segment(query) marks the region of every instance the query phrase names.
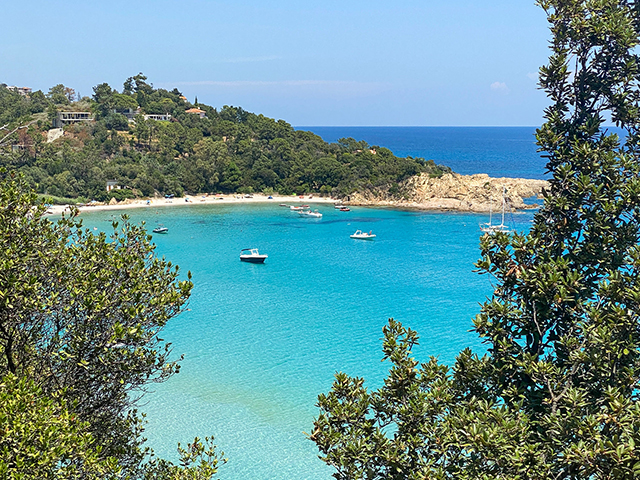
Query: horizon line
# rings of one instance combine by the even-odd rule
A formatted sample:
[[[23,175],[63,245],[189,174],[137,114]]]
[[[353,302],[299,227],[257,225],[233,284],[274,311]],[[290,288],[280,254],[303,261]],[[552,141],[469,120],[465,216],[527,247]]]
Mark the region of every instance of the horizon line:
[[[351,128],[355,127],[360,128],[526,128],[537,128],[541,125],[291,125],[295,128],[302,127],[345,128]]]
[[[294,128],[314,128],[318,127],[323,128],[538,128],[543,125],[290,125]],[[621,128],[614,125],[601,125],[605,128]]]

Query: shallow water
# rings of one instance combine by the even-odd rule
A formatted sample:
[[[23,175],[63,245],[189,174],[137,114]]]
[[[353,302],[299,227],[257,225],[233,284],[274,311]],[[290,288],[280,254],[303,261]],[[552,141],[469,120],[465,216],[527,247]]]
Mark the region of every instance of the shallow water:
[[[381,329],[391,316],[419,332],[422,344],[414,351],[420,361],[435,354],[444,362],[452,362],[457,352],[468,346],[481,353],[483,347],[470,329],[480,303],[492,292],[489,278],[472,273],[478,256],[479,222],[487,221],[486,215],[406,211],[353,207],[351,212],[340,212],[327,205],[311,205],[324,213],[323,219],[302,219],[282,206],[254,205],[177,206],[173,208],[128,210],[133,222],[146,221],[150,231],[159,222],[170,228],[168,235],[154,235],[158,254],[192,272],[195,286],[188,310],[170,322],[162,336],[173,344],[175,354],[185,354],[181,372],[145,396],[149,443],[160,455],[175,458],[175,444],[211,434],[230,460],[218,473],[223,480],[258,479],[330,479],[332,471],[317,458],[317,449],[303,434],[312,430],[317,395],[330,389],[335,371],[366,377],[368,386],[379,386],[389,365],[381,362]],[[270,256],[264,265],[241,263],[238,257],[240,250],[251,246]],[[106,230],[112,212],[82,214],[86,225]],[[359,241],[348,238],[357,228],[377,234],[375,241]],[[509,220],[520,229],[528,228],[531,214],[519,214]]]

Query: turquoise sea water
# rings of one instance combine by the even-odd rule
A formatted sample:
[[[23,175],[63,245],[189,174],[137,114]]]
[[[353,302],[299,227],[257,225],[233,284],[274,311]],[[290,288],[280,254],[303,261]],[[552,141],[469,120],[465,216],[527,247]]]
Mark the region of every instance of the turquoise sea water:
[[[149,443],[159,455],[175,459],[176,444],[212,434],[230,462],[219,470],[221,480],[330,480],[332,471],[318,459],[316,447],[302,432],[311,432],[317,395],[330,389],[335,371],[366,377],[368,387],[379,387],[389,366],[381,361],[382,328],[391,316],[419,332],[422,341],[414,355],[425,362],[430,354],[449,364],[465,346],[482,353],[484,347],[469,329],[482,301],[492,292],[490,280],[473,272],[473,263],[478,259],[479,223],[487,220],[486,215],[352,208],[352,212],[338,212],[329,205],[311,205],[324,213],[323,219],[303,219],[278,205],[214,205],[193,205],[162,209],[145,208],[127,211],[135,222],[146,221],[150,231],[159,222],[169,227],[169,234],[154,236],[158,254],[192,272],[195,286],[188,310],[170,322],[162,336],[173,344],[175,355],[185,354],[181,372],[146,396],[140,410],[147,412]],[[487,172],[495,176],[542,177],[544,161],[536,157],[532,128],[412,128],[310,127],[329,142],[348,136],[391,148],[396,154],[420,156],[448,164],[459,173]],[[241,248],[256,247],[270,256],[264,265],[242,264],[238,258]],[[113,212],[83,214],[86,225],[107,230]],[[510,223],[521,231],[530,227],[531,213],[511,216]],[[378,234],[374,242],[359,241],[348,238],[357,228]]]
[[[330,205],[314,205],[325,215],[320,219],[304,219],[278,205],[219,205],[129,210],[133,222],[145,221],[150,229],[160,222],[169,228],[169,235],[154,235],[158,253],[192,273],[195,286],[188,311],[172,321],[162,336],[173,343],[175,354],[185,354],[181,372],[145,398],[149,442],[160,455],[175,457],[175,443],[213,434],[230,462],[220,470],[221,479],[330,479],[331,470],[318,459],[314,444],[302,433],[311,431],[317,395],[330,389],[335,371],[366,377],[369,386],[379,386],[388,366],[381,362],[381,329],[391,316],[418,331],[422,340],[415,353],[420,360],[436,354],[444,362],[451,362],[459,351],[468,346],[483,351],[477,337],[468,331],[481,301],[492,292],[489,279],[473,273],[473,263],[478,257],[479,222],[486,221],[485,215],[405,211],[354,207],[351,212],[339,212]],[[270,256],[264,265],[242,264],[238,257],[240,249],[254,246]],[[83,214],[85,224],[106,230],[112,212]],[[377,234],[375,241],[359,241],[348,238],[357,228]],[[520,214],[510,219],[519,229],[527,229],[531,214]]]

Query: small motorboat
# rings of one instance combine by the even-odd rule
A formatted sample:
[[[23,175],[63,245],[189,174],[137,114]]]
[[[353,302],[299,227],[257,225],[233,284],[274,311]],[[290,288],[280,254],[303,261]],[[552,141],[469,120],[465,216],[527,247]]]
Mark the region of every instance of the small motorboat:
[[[162,234],[167,234],[168,232],[168,228],[161,225],[160,225],[152,230],[153,233]]]
[[[363,232],[361,230],[357,230],[354,234],[350,235],[350,238],[354,239],[371,240],[373,239],[377,236],[370,231],[369,233]]]
[[[318,210],[313,211],[313,212],[308,210],[304,210],[302,211],[298,211],[298,214],[302,217],[321,218],[322,214],[318,212]]]
[[[293,211],[297,211],[304,210],[305,207],[299,206],[293,206],[293,205],[288,208]]]
[[[252,248],[248,248],[250,249],[245,249],[241,250],[240,256],[240,260],[244,262],[255,263],[264,263],[268,255],[260,255],[258,249]]]
[[[339,210],[345,207],[343,206],[345,205],[339,204],[334,204],[334,209],[338,209]]]
[[[289,205],[285,204],[279,204],[279,206],[284,207],[289,207]]]
[[[344,212],[349,212],[350,210],[350,208],[349,208],[345,206],[345,207],[340,208],[339,211]]]

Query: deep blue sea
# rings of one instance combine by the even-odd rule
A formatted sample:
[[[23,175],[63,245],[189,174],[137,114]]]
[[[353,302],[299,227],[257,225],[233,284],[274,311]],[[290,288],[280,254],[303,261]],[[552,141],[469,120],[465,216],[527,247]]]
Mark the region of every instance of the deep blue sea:
[[[308,130],[320,136],[327,142],[335,142],[341,138],[351,137],[357,140],[364,140],[372,146],[376,145],[388,148],[398,156],[408,156],[419,157],[449,166],[457,173],[466,174],[486,173],[491,176],[540,179],[544,177],[545,160],[540,157],[535,142],[535,127],[302,127],[297,130]]]
[[[422,339],[414,354],[425,362],[431,354],[448,364],[466,346],[482,353],[484,347],[470,330],[480,303],[492,293],[490,279],[472,272],[478,256],[479,223],[487,220],[485,215],[410,211],[375,208],[353,208],[351,212],[340,212],[327,205],[311,205],[324,213],[322,219],[303,219],[278,205],[196,205],[128,210],[133,222],[145,221],[150,229],[160,222],[169,228],[169,234],[154,236],[158,254],[192,272],[195,285],[188,310],[170,322],[162,336],[172,343],[175,355],[184,354],[181,372],[146,396],[140,410],[147,413],[149,445],[160,455],[175,459],[176,443],[211,435],[229,461],[218,471],[221,480],[330,480],[332,471],[318,459],[316,447],[302,432],[312,432],[317,395],[330,389],[335,371],[366,377],[369,388],[379,386],[389,365],[380,361],[382,328],[391,316],[418,331]],[[542,178],[543,162],[536,158],[531,129],[402,128],[316,127],[311,129],[330,141],[349,136],[392,149],[396,154],[419,156],[450,165],[460,173],[488,172],[494,175]],[[240,249],[254,246],[270,256],[264,265],[242,264],[238,258]],[[113,211],[82,214],[87,226],[107,230]],[[531,213],[513,215],[508,221],[521,231],[529,228]],[[348,238],[357,228],[377,234],[375,241],[359,241]]]

